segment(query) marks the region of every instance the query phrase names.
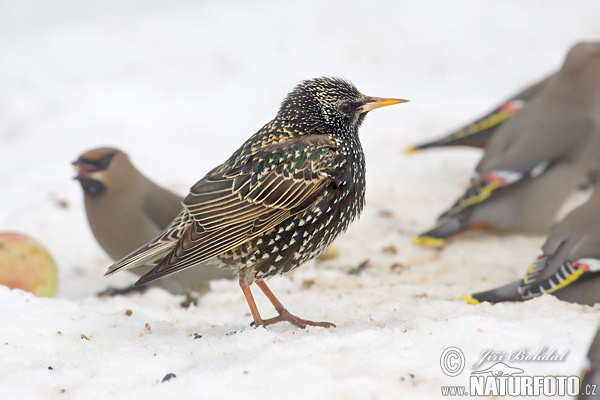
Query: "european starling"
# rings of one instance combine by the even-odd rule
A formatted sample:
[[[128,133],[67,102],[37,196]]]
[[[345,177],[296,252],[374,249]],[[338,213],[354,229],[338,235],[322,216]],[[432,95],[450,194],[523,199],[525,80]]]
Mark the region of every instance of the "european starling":
[[[114,260],[120,259],[159,234],[182,211],[182,198],[160,187],[145,177],[134,167],[125,153],[115,148],[96,148],[82,154],[73,164],[84,193],[84,202],[89,225],[97,241],[107,254]],[[195,289],[210,279],[231,278],[231,271],[210,267],[204,269],[190,270],[183,274],[170,277],[154,284],[176,294],[183,294]],[[108,291],[114,293],[127,293],[129,289],[117,290]],[[145,269],[141,268],[132,272],[143,275]]]
[[[596,189],[587,202],[575,209],[551,230],[541,250],[540,254],[522,279],[507,285],[488,291],[465,296],[460,298],[472,304],[476,304],[486,301],[494,303],[499,302],[525,300],[546,293],[552,294],[562,300],[583,304],[594,305],[600,301],[600,185]]]
[[[202,268],[208,262],[237,270],[239,283],[251,310],[255,325],[264,326],[285,320],[302,329],[307,325],[329,327],[334,325],[327,322],[313,322],[296,317],[287,311],[267,286],[264,279],[290,271],[319,255],[363,210],[365,189],[365,161],[358,135],[359,128],[369,110],[407,101],[398,99],[378,98],[363,95],[350,83],[341,79],[325,77],[302,82],[284,100],[275,118],[251,137],[224,163],[216,167],[192,187],[184,202],[184,209],[159,236],[109,267],[106,276],[121,270],[147,265],[156,265],[135,284],[141,285],[191,267]],[[249,288],[254,281],[267,297],[280,315],[265,321],[261,318]]]
[[[507,232],[546,233],[563,203],[579,185],[586,181],[597,164],[597,155],[600,148],[600,111],[596,104],[600,91],[600,43],[579,43],[570,50],[562,67],[545,86],[530,104],[512,117],[493,135],[476,169],[470,187],[438,220],[437,226],[413,239],[416,244],[435,246],[443,245],[445,239],[464,230],[485,227]]]
[[[436,147],[465,146],[479,148],[484,148],[494,133],[498,128],[518,111],[534,99],[544,88],[554,75],[550,76],[515,95],[488,113],[474,121],[448,134],[441,138],[415,146],[406,150],[407,153],[413,153],[422,150]]]

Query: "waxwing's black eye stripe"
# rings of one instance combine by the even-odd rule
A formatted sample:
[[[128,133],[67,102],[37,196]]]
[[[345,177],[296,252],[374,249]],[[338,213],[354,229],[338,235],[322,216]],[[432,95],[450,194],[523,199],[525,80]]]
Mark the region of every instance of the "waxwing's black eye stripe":
[[[112,153],[104,156],[100,159],[98,161],[98,167],[104,170],[108,168],[111,162],[113,157],[114,157],[114,153]]]
[[[107,154],[99,159],[95,160],[91,160],[86,158],[80,158],[73,163],[73,165],[78,165],[85,164],[93,166],[101,170],[106,170],[109,166],[115,154],[111,153]]]

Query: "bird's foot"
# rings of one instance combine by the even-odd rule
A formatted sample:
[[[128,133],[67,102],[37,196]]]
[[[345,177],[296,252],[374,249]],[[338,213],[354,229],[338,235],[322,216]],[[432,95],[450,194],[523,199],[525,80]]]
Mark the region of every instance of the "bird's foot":
[[[186,292],[185,294],[186,298],[179,305],[183,308],[188,308],[192,305],[197,306],[198,304],[199,298],[202,294],[196,293]]]
[[[143,293],[149,287],[145,286],[129,286],[131,287],[122,288],[110,287],[96,294],[99,297],[105,296],[112,297],[119,295],[128,295],[134,293]]]
[[[332,323],[328,322],[317,322],[303,319],[296,316],[292,314],[284,308],[277,317],[275,317],[263,320],[261,325],[260,323],[257,325],[265,327],[276,323],[285,321],[299,328],[303,329],[307,326],[316,326],[325,328],[336,327],[336,325]],[[255,326],[254,321],[250,326]]]

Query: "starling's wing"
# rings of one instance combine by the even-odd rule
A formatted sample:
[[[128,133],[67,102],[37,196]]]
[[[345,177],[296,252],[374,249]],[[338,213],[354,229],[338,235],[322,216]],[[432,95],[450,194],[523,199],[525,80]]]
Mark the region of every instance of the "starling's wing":
[[[480,118],[454,131],[439,139],[418,145],[406,151],[410,153],[425,149],[434,147],[457,146],[467,146],[480,148],[484,148],[491,137],[498,128],[518,111],[525,106],[543,90],[547,83],[554,75],[552,75],[517,94],[504,102],[499,106]]]
[[[334,166],[339,165],[341,156],[337,153],[335,142],[323,135],[312,135],[289,139],[269,145],[259,150],[244,163],[233,167],[216,169],[192,187],[191,191],[184,201],[185,210],[191,221],[180,234],[179,240],[166,257],[151,271],[140,279],[136,284],[143,284],[201,263],[240,245],[271,229],[287,219],[311,207],[320,198],[333,190],[336,182]]]

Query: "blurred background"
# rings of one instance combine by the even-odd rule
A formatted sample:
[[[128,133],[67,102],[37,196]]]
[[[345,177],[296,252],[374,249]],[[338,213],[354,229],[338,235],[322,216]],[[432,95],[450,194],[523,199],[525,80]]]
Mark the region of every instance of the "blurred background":
[[[402,151],[410,145],[440,135],[480,115],[520,89],[558,69],[568,49],[578,41],[600,38],[600,3],[585,1],[391,1],[223,2],[189,1],[55,1],[49,2],[1,0],[0,11],[0,230],[24,232],[45,244],[60,264],[59,296],[78,298],[106,285],[98,278],[110,261],[95,242],[85,220],[81,189],[73,179],[71,162],[86,149],[106,145],[122,148],[141,171],[158,183],[182,195],[211,168],[223,161],[246,139],[274,116],[282,99],[301,80],[326,75],[348,78],[365,94],[410,99],[410,103],[369,116],[361,131],[368,167],[368,205],[384,203],[401,217],[399,229],[414,233],[425,226],[463,190],[471,170],[481,153],[477,150],[437,150],[409,158]]]

